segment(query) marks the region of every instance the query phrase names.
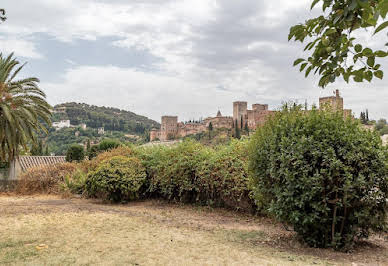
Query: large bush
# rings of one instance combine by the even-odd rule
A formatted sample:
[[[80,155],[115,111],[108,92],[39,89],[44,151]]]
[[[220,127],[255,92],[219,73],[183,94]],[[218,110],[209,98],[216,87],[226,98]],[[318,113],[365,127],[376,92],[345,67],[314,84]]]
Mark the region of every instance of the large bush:
[[[66,161],[69,162],[75,161],[79,162],[83,160],[85,156],[84,147],[80,145],[76,144],[70,146],[66,154]]]
[[[387,199],[388,193],[387,168],[387,151],[383,148],[380,138],[374,133],[361,129],[357,122],[351,119],[343,119],[342,113],[334,113],[315,110],[307,113],[295,108],[285,108],[255,133],[250,149],[250,169],[252,173],[253,192],[257,203],[262,209],[266,209],[282,221],[293,225],[295,231],[311,246],[318,247],[350,248],[356,237],[367,237],[371,230],[380,231],[386,228]]]
[[[139,197],[146,178],[146,173],[144,168],[139,159],[133,157],[129,158],[122,156],[116,156],[102,162],[100,166],[96,170],[89,173],[86,182],[86,190],[89,196],[96,197],[116,202],[126,201],[138,199]]]

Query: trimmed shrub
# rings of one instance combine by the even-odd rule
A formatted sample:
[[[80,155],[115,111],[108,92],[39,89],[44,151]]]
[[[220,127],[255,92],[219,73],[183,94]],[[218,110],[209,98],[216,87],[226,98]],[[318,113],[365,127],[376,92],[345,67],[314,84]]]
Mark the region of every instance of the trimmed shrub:
[[[387,223],[387,198],[388,194],[387,165],[387,150],[382,146],[380,138],[373,132],[363,130],[355,120],[343,118],[343,114],[324,111],[314,110],[307,113],[302,111],[297,107],[290,109],[286,107],[262,127],[258,129],[253,138],[250,149],[250,168],[252,175],[252,187],[256,202],[260,208],[276,216],[279,220],[293,225],[294,229],[311,247],[332,247],[338,249],[347,249],[351,248],[356,237],[361,238],[368,237],[370,231],[381,231],[386,229]]]
[[[75,144],[71,146],[70,146],[66,154],[66,161],[69,162],[75,161],[79,162],[83,160],[85,156],[84,149],[84,147],[80,145],[76,144]]]
[[[133,157],[129,158],[122,156],[116,156],[102,162],[100,166],[96,170],[89,173],[86,182],[86,190],[89,196],[111,201],[118,202],[134,200],[139,198],[146,178],[146,173],[144,168],[139,159]]]
[[[77,165],[73,163],[65,163],[53,165],[33,168],[29,170],[21,175],[16,186],[16,192],[22,194],[48,193],[49,194],[60,194],[61,192],[60,187],[66,177],[67,176],[71,176],[77,169]]]

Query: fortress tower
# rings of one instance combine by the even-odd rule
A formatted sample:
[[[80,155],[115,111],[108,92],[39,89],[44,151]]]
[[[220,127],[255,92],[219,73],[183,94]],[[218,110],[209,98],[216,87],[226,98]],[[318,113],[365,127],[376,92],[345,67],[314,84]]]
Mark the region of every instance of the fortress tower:
[[[334,111],[338,111],[343,110],[343,98],[341,97],[340,96],[338,88],[335,92],[335,96],[332,96],[319,98],[319,108],[322,109],[326,107],[327,108],[329,108]]]
[[[233,120],[235,124],[237,120],[237,124],[240,129],[242,124],[244,126],[245,123],[247,118],[247,102],[239,101],[235,102],[233,102]],[[241,121],[242,119],[242,123]]]
[[[176,116],[162,116],[161,121],[161,129],[160,140],[163,141],[173,139],[177,136],[178,130],[178,117]]]

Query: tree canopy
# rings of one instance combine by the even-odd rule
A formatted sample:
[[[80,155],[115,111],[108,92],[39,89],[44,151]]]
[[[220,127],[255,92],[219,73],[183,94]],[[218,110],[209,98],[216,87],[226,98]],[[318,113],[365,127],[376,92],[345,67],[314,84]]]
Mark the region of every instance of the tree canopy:
[[[324,87],[333,82],[341,75],[347,83],[351,77],[356,82],[370,81],[375,77],[383,79],[383,72],[381,66],[376,59],[388,56],[387,48],[381,48],[384,50],[373,50],[362,43],[355,33],[362,30],[371,29],[366,32],[374,35],[379,34],[388,26],[388,21],[385,21],[388,10],[388,0],[312,0],[311,10],[318,4],[322,2],[322,8],[323,14],[316,18],[310,19],[303,23],[291,27],[288,39],[302,42],[309,41],[303,50],[310,53],[308,58],[300,58],[294,61],[294,66],[300,65],[300,71],[305,73],[306,78],[312,71],[320,76],[319,86]]]

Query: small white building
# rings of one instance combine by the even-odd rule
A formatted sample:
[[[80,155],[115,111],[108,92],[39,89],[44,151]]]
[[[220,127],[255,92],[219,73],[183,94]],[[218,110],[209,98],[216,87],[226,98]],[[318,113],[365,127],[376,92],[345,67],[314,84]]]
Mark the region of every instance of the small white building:
[[[53,122],[52,126],[57,130],[64,128],[68,128],[72,125],[70,125],[70,120],[62,120],[59,122]]]
[[[82,130],[86,130],[87,126],[85,123],[81,123],[83,124],[80,124],[80,126]]]
[[[104,132],[104,127],[100,127],[99,129],[98,127],[98,134],[100,135],[104,135],[105,131]]]

